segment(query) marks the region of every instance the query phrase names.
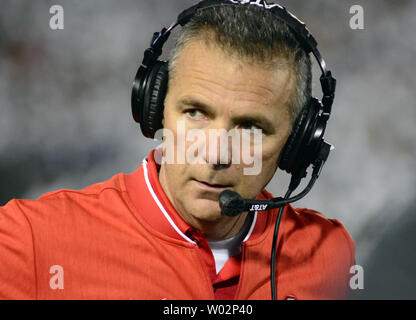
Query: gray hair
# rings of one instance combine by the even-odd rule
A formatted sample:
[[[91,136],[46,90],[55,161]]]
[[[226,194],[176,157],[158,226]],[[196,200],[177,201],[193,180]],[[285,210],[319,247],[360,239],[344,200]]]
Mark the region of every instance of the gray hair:
[[[309,55],[302,49],[287,25],[275,17],[271,12],[255,6],[239,5],[222,5],[201,10],[184,26],[170,57],[169,68],[170,78],[173,77],[177,60],[180,54],[187,44],[195,40],[205,40],[209,45],[208,35],[210,31],[214,33],[215,44],[226,52],[249,61],[262,64],[266,67],[276,67],[275,58],[283,58],[293,69],[296,75],[296,91],[290,101],[289,111],[294,121],[312,94],[312,78],[311,61]]]

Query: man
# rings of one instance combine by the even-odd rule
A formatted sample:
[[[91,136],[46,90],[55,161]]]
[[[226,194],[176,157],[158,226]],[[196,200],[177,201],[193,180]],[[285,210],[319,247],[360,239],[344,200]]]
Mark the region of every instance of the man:
[[[62,190],[44,195],[37,201],[13,200],[0,210],[0,299],[270,299],[270,253],[277,210],[246,212],[234,217],[223,216],[218,202],[219,194],[225,190],[232,190],[249,199],[269,199],[274,197],[264,189],[276,171],[282,151],[291,132],[293,123],[311,93],[311,62],[287,27],[263,9],[256,6],[228,5],[201,9],[184,28],[169,65],[169,83],[164,104],[164,143],[161,149],[153,150],[137,171],[128,175],[120,174],[105,182],[90,186],[80,191]],[[311,210],[293,208],[288,204],[284,211],[278,240],[276,273],[279,299],[340,299],[346,297],[350,265],[354,262],[353,241],[340,223]],[[261,129],[260,148],[261,170],[255,175],[245,174],[248,167],[242,156],[235,157],[235,145],[227,145],[225,155],[220,135],[210,140],[212,131],[237,133],[248,130],[253,134]],[[195,140],[184,138],[193,130],[198,132],[196,162],[180,161],[184,153],[195,147]],[[249,139],[249,151],[257,150]]]

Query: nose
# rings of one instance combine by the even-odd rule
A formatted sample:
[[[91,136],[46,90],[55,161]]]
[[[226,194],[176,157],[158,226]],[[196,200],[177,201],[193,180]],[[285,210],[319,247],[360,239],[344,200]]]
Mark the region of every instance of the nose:
[[[231,136],[229,132],[223,128],[219,128],[215,129],[211,128],[208,131],[206,142],[205,162],[214,166],[214,169],[224,169],[230,167],[232,162],[232,141],[229,141]]]

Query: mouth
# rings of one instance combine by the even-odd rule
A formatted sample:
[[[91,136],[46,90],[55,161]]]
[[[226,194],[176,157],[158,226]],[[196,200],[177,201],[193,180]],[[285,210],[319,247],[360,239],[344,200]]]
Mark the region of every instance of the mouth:
[[[225,184],[209,183],[207,182],[194,179],[193,178],[193,182],[200,188],[207,191],[216,192],[221,192],[232,187],[230,184]]]

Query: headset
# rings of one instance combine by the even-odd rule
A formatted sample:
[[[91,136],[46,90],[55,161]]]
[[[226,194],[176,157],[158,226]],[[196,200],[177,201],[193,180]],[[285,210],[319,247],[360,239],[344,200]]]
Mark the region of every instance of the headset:
[[[311,96],[302,108],[293,125],[291,133],[280,155],[278,167],[291,175],[291,180],[289,188],[284,198],[280,197],[268,200],[250,200],[241,198],[236,192],[229,190],[223,191],[218,198],[223,214],[230,216],[235,216],[243,212],[256,210],[258,204],[267,209],[280,208],[276,221],[271,258],[271,277],[272,299],[276,299],[275,271],[275,258],[277,237],[284,206],[288,203],[296,201],[305,196],[310,190],[317,179],[328,156],[333,147],[324,140],[324,133],[330,116],[335,95],[336,81],[317,48],[317,42],[311,34],[304,23],[283,7],[275,3],[271,4],[264,0],[203,0],[180,13],[174,23],[153,35],[150,47],[145,50],[143,60],[136,74],[132,89],[131,104],[132,114],[135,121],[140,124],[141,132],[145,137],[154,138],[156,131],[163,127],[162,123],[165,97],[167,92],[169,75],[168,68],[168,62],[158,60],[162,53],[163,47],[175,27],[186,25],[198,11],[217,6],[232,5],[261,7],[270,12],[287,26],[306,54],[312,53],[319,65],[321,71],[320,82],[323,95],[322,100]],[[290,198],[291,193],[298,187],[301,181],[307,174],[307,170],[310,165],[314,166],[311,179],[304,191],[294,197]]]

